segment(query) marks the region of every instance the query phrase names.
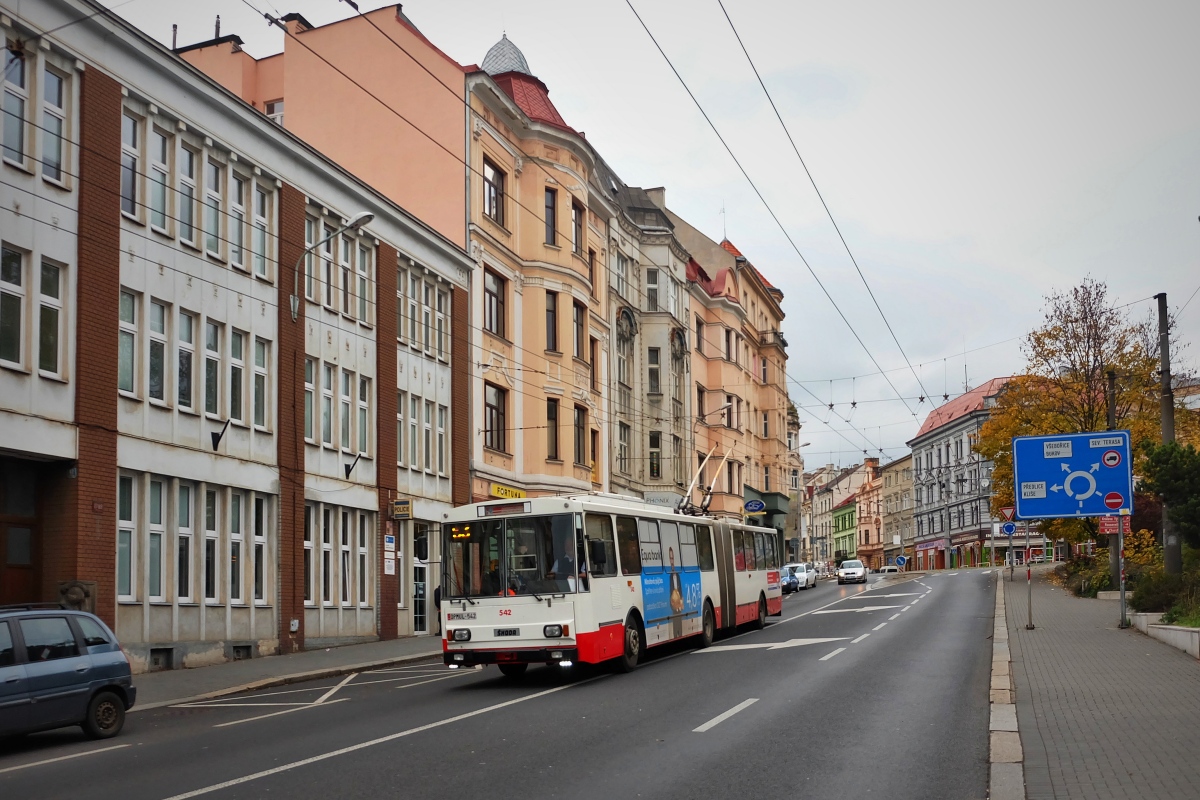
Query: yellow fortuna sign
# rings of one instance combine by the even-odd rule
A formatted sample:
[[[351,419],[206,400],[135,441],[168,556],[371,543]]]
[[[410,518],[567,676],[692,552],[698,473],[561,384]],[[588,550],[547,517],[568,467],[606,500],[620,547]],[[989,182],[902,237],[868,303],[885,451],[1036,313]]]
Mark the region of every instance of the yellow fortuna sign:
[[[505,499],[519,499],[527,496],[525,491],[517,488],[511,487],[496,483],[491,483],[489,489],[489,494],[494,497]]]

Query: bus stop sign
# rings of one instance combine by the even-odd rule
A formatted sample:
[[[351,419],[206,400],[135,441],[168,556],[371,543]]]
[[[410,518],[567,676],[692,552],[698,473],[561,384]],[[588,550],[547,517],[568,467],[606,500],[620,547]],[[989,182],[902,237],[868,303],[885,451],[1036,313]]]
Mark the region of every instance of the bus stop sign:
[[[1013,455],[1016,513],[1018,520],[1126,515],[1133,513],[1133,485],[1130,454],[1130,435],[1128,431],[1108,431],[1100,433],[1063,434],[1050,436],[1018,437],[1013,438]]]

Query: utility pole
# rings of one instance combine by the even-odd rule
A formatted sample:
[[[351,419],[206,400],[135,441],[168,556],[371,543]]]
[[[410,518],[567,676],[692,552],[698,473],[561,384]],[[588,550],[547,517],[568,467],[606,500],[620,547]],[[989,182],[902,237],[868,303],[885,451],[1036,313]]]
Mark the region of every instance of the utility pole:
[[[1163,445],[1175,441],[1174,408],[1169,347],[1169,322],[1166,293],[1160,293],[1155,296],[1158,304],[1160,351],[1161,403],[1161,424]],[[1182,574],[1182,550],[1180,540],[1169,517],[1167,505],[1164,501],[1162,508],[1164,567],[1166,574]]]
[[[1106,394],[1107,408],[1107,431],[1116,431],[1116,375],[1114,370],[1108,370],[1106,374],[1107,378],[1107,390]],[[1108,538],[1109,564],[1111,581],[1112,585],[1118,585],[1120,567],[1118,550],[1123,543],[1119,533],[1116,541],[1111,534]]]

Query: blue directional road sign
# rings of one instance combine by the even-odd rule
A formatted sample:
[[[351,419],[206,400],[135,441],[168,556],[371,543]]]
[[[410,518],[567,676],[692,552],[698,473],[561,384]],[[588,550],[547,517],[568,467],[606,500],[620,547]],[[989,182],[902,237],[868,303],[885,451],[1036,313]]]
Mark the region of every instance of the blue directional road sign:
[[[895,565],[902,567],[907,563],[907,558],[902,555],[895,557]]]
[[[1020,519],[1037,519],[1123,515],[1132,514],[1132,493],[1133,485],[1130,454],[1130,435],[1128,431],[1101,432],[1013,438],[1013,453],[1016,517]]]

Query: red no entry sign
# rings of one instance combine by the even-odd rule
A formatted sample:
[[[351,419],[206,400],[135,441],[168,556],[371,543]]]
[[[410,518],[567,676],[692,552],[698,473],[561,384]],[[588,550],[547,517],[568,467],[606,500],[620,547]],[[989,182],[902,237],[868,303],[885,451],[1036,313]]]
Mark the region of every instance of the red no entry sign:
[[[1117,509],[1121,508],[1124,502],[1123,496],[1117,492],[1110,492],[1105,495],[1104,500],[1106,507],[1113,509]]]

